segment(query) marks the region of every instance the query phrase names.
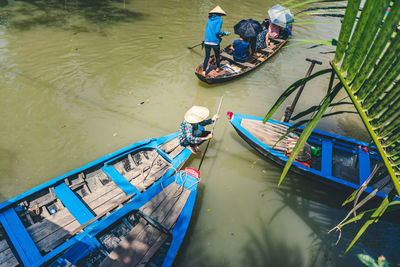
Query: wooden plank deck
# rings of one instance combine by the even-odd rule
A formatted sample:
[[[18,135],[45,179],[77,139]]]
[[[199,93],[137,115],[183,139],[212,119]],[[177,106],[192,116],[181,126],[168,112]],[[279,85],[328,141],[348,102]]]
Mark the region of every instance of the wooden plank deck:
[[[274,149],[280,153],[284,154],[286,153],[288,136],[286,137],[277,143],[277,142],[282,135],[286,133],[288,127],[283,125],[266,122],[264,125],[262,121],[247,119],[242,119],[241,126],[245,129],[256,138],[267,146],[271,147],[275,145]]]
[[[121,242],[118,247],[113,250],[106,259],[102,262],[100,266],[145,266],[151,258],[168,238],[168,235],[164,233],[157,228],[150,224],[145,219],[140,219],[140,221]],[[190,190],[185,189],[179,186],[175,183],[172,183],[141,208],[141,211],[160,223],[167,229],[172,229],[176,222],[190,194]]]
[[[41,207],[41,214],[42,220],[28,227],[27,230],[33,241],[40,251],[46,252],[50,251],[62,243],[66,237],[70,235],[73,230],[81,225],[72,214],[61,205],[60,210],[53,214],[46,212],[46,207]],[[129,156],[114,165],[119,173],[123,173],[123,175],[129,182],[129,184],[137,188],[142,192],[161,177],[171,165],[154,150],[145,150]],[[126,193],[100,169],[86,174],[87,181],[90,188],[87,195],[78,198],[97,216],[102,213],[126,197]],[[167,150],[175,156],[179,154],[184,148],[180,146],[177,137],[164,145]],[[132,169],[129,173],[124,169],[125,159]]]
[[[18,266],[19,263],[17,259],[14,255],[6,240],[1,240],[0,243],[0,267],[9,267]]]

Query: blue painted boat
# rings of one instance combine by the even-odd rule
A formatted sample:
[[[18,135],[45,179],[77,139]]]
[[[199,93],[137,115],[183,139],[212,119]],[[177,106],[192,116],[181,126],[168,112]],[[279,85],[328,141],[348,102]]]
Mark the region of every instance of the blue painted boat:
[[[126,203],[130,203],[143,198],[142,195],[153,188],[161,185],[163,180],[171,176],[180,169],[191,154],[190,150],[179,145],[178,134],[174,133],[157,139],[149,139],[135,143],[49,181],[14,198],[0,204],[0,266],[38,266],[50,261],[77,242],[80,236],[85,234],[87,228],[93,226],[109,217]]]
[[[374,166],[381,163],[380,156],[374,148],[370,148],[368,143],[321,131],[314,130],[307,141],[308,150],[303,153],[309,156],[306,160],[297,158],[294,162],[290,170],[298,174],[313,178],[319,181],[350,192],[360,187],[369,177]],[[283,123],[273,120],[268,120],[264,125],[263,118],[232,113],[228,111],[227,115],[232,125],[240,136],[257,151],[262,155],[280,165],[284,166],[288,160],[290,151],[288,148],[293,147],[297,139],[304,127],[297,128],[293,133],[277,143],[278,140],[292,124],[288,123]],[[386,169],[377,173],[364,191],[370,194],[374,189],[379,189],[376,195],[382,198],[386,197],[393,187]]]
[[[152,266],[171,266],[186,233],[191,217],[197,193],[197,186],[199,182],[199,172],[192,168],[187,168],[157,184],[126,205],[95,225],[88,228],[86,232],[78,237],[76,243],[67,250],[59,257],[47,264],[54,267],[63,266]]]

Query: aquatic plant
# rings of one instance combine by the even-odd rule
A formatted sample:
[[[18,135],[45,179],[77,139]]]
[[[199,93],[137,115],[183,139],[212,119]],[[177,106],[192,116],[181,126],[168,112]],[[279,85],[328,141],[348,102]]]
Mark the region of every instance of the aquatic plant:
[[[365,198],[364,201],[358,202],[359,197],[366,187],[369,179],[343,203],[354,202],[353,208],[342,222],[333,229],[340,232],[343,225],[363,219],[365,222],[348,247],[346,253],[373,222],[377,222],[385,212],[398,208],[399,201],[393,201],[395,195],[400,196],[400,170],[399,166],[400,162],[400,82],[398,78],[400,74],[400,35],[399,31],[400,1],[382,0],[378,1],[370,0],[349,0],[346,7],[336,47],[334,60],[330,60],[330,68],[318,72],[306,79],[299,80],[292,84],[280,97],[268,112],[264,120],[268,120],[288,96],[307,81],[329,73],[331,76],[326,95],[319,104],[315,106],[308,112],[296,116],[297,119],[313,113],[310,118],[301,122],[306,125],[280,177],[279,184],[282,182],[294,160],[317,124],[324,115],[328,107],[332,106],[335,96],[344,88],[367,130],[390,176],[393,189],[377,208],[361,212],[357,215],[356,211],[366,202],[373,197],[375,191]],[[307,4],[325,2],[339,2],[337,1],[326,1],[308,0],[287,8],[298,7]],[[321,12],[321,9],[308,8],[303,12]],[[341,10],[330,7],[325,10]],[[291,3],[294,0],[290,0],[283,4]],[[351,213],[355,215],[350,218]]]

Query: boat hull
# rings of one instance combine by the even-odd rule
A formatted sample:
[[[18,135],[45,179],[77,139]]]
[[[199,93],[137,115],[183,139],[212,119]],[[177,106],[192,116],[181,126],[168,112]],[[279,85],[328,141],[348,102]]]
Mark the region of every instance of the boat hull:
[[[165,266],[171,266],[178,252],[188,228],[197,195],[198,175],[193,175],[193,171],[189,172],[185,170],[163,180],[163,182],[149,189],[134,201],[130,202],[120,209],[95,225],[83,235],[81,235],[79,241],[67,250],[50,265],[57,266],[70,263],[78,266],[84,263],[90,263],[101,266],[134,266],[138,265]],[[124,221],[133,213],[141,215],[146,225],[137,224],[126,233],[118,236],[118,244],[113,244],[109,236],[115,237],[115,232],[123,232],[118,224]],[[149,246],[148,253],[143,252],[145,242]],[[156,243],[164,237],[164,245]],[[176,187],[178,191],[171,191],[170,187]],[[184,205],[179,210],[173,208]],[[175,219],[169,220],[172,215]],[[168,205],[173,201],[174,205]],[[165,215],[164,220],[161,212]],[[159,237],[156,241],[154,236]],[[109,253],[102,253],[109,250]]]
[[[286,37],[286,39],[276,39],[273,49],[265,49],[257,51],[250,59],[243,63],[238,62],[233,59],[232,54],[233,51],[231,50],[230,45],[224,48],[221,53],[221,71],[217,73],[213,70],[217,67],[210,63],[209,62],[208,73],[205,75],[202,74],[203,70],[203,65],[202,63],[196,68],[195,75],[202,81],[208,84],[224,83],[241,77],[256,69],[266,62],[282,48],[287,42],[289,37]],[[210,58],[210,62],[215,61],[214,56]]]
[[[299,162],[294,161],[290,170],[297,174],[311,178],[316,181],[329,185],[346,192],[351,192],[359,188],[364,181],[369,177],[372,168],[369,163],[373,161],[378,162],[379,160],[377,153],[373,150],[366,152],[367,143],[328,133],[315,130],[310,137],[308,141],[317,146],[319,141],[322,148],[321,165],[320,169],[315,169],[312,165],[309,167]],[[230,122],[240,137],[264,157],[282,166],[286,164],[289,158],[283,153],[273,149],[251,133],[244,126],[242,121],[247,120],[254,121],[262,125],[263,118],[238,114],[231,114]],[[335,155],[333,155],[343,147],[346,153],[353,153],[357,159],[358,168],[355,171],[357,179],[351,180],[339,177],[337,169],[342,166],[334,166]],[[291,126],[291,124],[278,122],[273,120],[268,120],[268,123],[279,125]],[[386,188],[387,191],[377,192],[378,197],[385,198],[390,188]],[[367,187],[364,192],[371,193],[376,187],[373,185]],[[298,131],[301,132],[303,128],[299,128]]]
[[[190,150],[180,146],[177,132],[160,138],[153,138],[138,142],[126,147],[49,181],[18,196],[0,204],[0,253],[7,255],[0,262],[5,266],[15,266],[19,265],[32,266],[38,266],[47,262],[78,241],[81,235],[85,234],[86,230],[103,218],[112,214],[125,204],[134,201],[153,188],[159,186],[162,180],[169,177],[181,168],[190,155]]]

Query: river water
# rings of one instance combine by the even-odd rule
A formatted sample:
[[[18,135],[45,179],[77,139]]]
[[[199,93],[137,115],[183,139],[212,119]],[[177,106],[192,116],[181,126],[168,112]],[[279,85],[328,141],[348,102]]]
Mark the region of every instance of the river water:
[[[202,41],[208,11],[218,4],[229,14],[224,19],[223,30],[233,32],[233,26],[243,18],[263,19],[275,2],[270,0],[229,1],[191,0],[61,1],[22,1],[0,0],[0,137],[0,200],[4,201],[42,183],[136,141],[168,134],[177,130],[186,110],[193,105],[203,105],[216,112],[220,97],[225,96],[220,117],[215,129],[215,135],[201,170],[202,179],[190,229],[176,261],[176,266],[359,266],[356,253],[368,253],[375,257],[383,254],[393,262],[400,262],[398,228],[386,222],[374,224],[349,253],[343,253],[360,224],[343,231],[339,244],[335,245],[337,233],[327,234],[328,230],[343,218],[346,212],[339,207],[345,196],[334,190],[310,181],[306,178],[290,174],[280,188],[276,185],[282,168],[263,159],[237,135],[224,115],[228,111],[259,116],[264,116],[281,92],[297,79],[305,75],[309,65],[304,58],[309,57],[323,61],[323,66],[317,66],[316,70],[328,67],[329,54],[319,53],[333,51],[332,47],[309,49],[311,45],[295,46],[293,40],[266,64],[249,75],[230,83],[209,86],[199,81],[194,74],[195,67],[203,60],[203,51],[198,47],[192,50],[185,48]],[[322,120],[317,128],[357,139],[369,140],[359,118],[351,113]],[[294,38],[319,40],[337,37],[340,25],[336,24],[294,25]],[[328,76],[307,84],[296,110],[304,109],[318,103],[325,94]],[[303,21],[339,22],[335,19],[301,17]],[[198,167],[200,156],[190,158],[188,165]],[[233,34],[222,41],[224,46],[236,38]],[[280,118],[283,108],[277,111],[275,118]]]

